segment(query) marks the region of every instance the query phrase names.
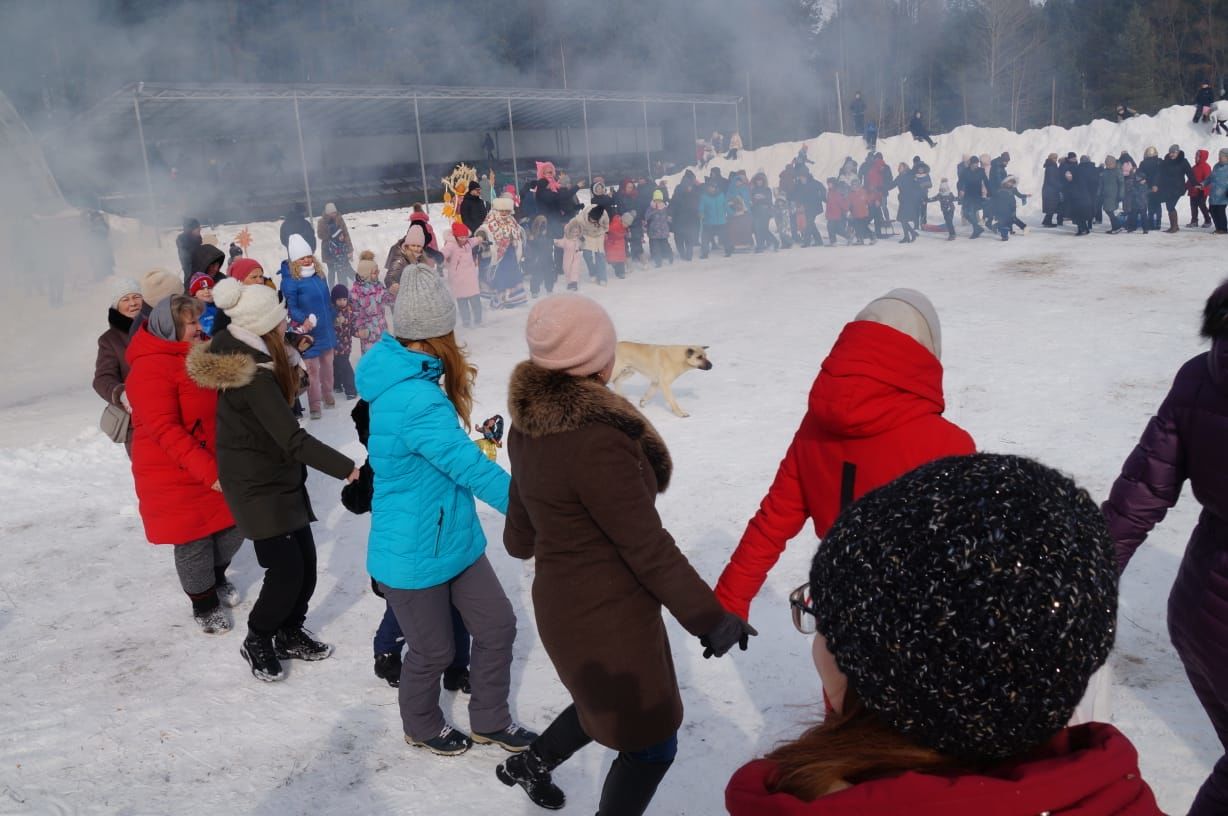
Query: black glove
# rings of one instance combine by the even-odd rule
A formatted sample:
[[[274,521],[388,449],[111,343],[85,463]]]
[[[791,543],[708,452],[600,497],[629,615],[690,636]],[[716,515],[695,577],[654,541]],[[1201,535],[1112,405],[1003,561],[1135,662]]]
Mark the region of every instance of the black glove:
[[[703,658],[707,659],[713,656],[720,657],[726,653],[735,645],[739,645],[741,650],[746,651],[748,644],[748,637],[757,636],[758,632],[750,624],[731,612],[725,612],[716,626],[708,633],[700,637],[700,641],[704,648]]]

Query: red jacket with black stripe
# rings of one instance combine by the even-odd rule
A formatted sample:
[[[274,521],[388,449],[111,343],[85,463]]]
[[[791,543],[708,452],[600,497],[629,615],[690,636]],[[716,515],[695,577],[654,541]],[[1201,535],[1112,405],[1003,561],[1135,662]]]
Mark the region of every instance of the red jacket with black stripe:
[[[870,320],[847,323],[824,362],[810,392],[808,410],[761,505],[747,527],[714,591],[726,609],[748,619],[750,604],[788,543],[811,519],[817,538],[824,537],[845,504],[929,461],[947,456],[973,454],[976,446],[968,433],[943,417],[942,363],[926,348],[907,334]]]

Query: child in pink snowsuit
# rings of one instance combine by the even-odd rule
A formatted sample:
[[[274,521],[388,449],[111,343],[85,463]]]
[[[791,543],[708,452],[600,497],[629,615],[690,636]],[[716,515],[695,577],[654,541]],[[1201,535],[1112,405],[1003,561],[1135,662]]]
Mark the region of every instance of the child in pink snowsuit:
[[[583,259],[581,245],[581,229],[579,225],[570,221],[565,228],[563,238],[554,240],[555,246],[563,249],[563,274],[567,284],[567,289],[571,291],[578,291]]]
[[[444,244],[443,251],[448,286],[457,302],[458,310],[464,327],[482,326],[482,310],[478,274],[478,266],[473,254],[473,248],[470,244],[470,230],[461,222],[452,223],[451,233],[454,240]]]
[[[371,250],[362,251],[356,271],[356,280],[350,287],[350,304],[354,336],[359,338],[363,354],[373,346],[387,329],[386,307],[393,307],[398,284],[394,284],[394,289],[387,289],[379,278],[379,270]]]

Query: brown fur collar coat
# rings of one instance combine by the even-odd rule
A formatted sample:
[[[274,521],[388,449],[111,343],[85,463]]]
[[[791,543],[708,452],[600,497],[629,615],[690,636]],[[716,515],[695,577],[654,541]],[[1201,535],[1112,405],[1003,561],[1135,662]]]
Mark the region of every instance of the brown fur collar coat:
[[[514,368],[509,387],[509,411],[512,422],[521,432],[532,438],[573,431],[589,424],[600,423],[614,427],[638,443],[651,465],[661,494],[667,489],[672,473],[672,460],[664,441],[646,417],[627,400],[613,392],[596,378],[574,376],[561,372],[548,370],[526,360]]]

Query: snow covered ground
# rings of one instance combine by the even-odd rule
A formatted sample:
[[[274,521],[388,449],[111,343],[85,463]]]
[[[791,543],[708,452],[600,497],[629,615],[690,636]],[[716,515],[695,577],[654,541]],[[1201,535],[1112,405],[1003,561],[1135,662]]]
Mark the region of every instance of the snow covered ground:
[[[95,338],[105,327],[106,288],[81,286],[60,311],[13,298],[0,334],[4,385],[0,403],[0,526],[6,562],[0,578],[0,813],[409,813],[540,812],[492,775],[504,752],[479,746],[460,758],[437,758],[403,744],[395,691],[371,674],[371,637],[384,607],[369,591],[364,566],[367,519],[348,514],[338,505],[339,482],[312,474],[321,577],[307,625],[336,646],[334,658],[316,665],[292,664],[285,683],[255,682],[238,653],[243,624],[261,575],[248,544],[231,571],[245,597],[234,633],[212,638],[198,633],[176,579],[169,549],[145,544],[124,451],[96,431],[101,402],[90,390]],[[1024,454],[1062,468],[1101,499],[1182,361],[1202,350],[1196,335],[1201,304],[1223,274],[1213,260],[1225,246],[1204,231],[1073,238],[1069,232],[1038,229],[1004,244],[987,235],[975,242],[926,233],[911,247],[885,242],[873,248],[801,249],[643,270],[605,288],[583,287],[609,308],[625,340],[708,344],[715,368],[679,379],[674,391],[691,418],[675,419],[659,397],[645,409],[671,447],[677,468],[672,488],[658,503],[665,521],[703,576],[714,581],[762,496],[804,410],[808,387],[843,324],[872,298],[900,285],[929,293],[943,318],[948,416],[969,430],[983,450]],[[760,634],[746,653],[706,662],[696,642],[670,622],[687,715],[678,759],[654,803],[654,814],[722,813],[724,783],[735,768],[820,715],[820,691],[805,639],[790,625],[785,595],[804,580],[816,542],[808,529],[791,545],[751,610]],[[1139,552],[1123,580],[1119,639],[1113,658],[1112,720],[1135,742],[1163,810],[1182,813],[1221,750],[1166,637],[1164,603],[1197,509],[1188,495]],[[492,559],[521,620],[513,673],[513,711],[523,723],[542,728],[568,701],[535,634],[529,591],[533,568],[501,553],[501,516],[482,508]],[[463,335],[480,370],[475,417],[504,412],[508,374],[524,355],[524,310],[490,314],[487,326]],[[572,813],[592,813],[611,753],[591,746],[557,772]],[[405,210],[347,215],[355,245],[383,255],[405,228]],[[149,249],[150,238],[116,225],[121,268],[138,275],[154,263],[175,269],[172,247]],[[355,456],[361,455],[346,410],[309,425],[310,431]],[[251,255],[275,267],[277,224],[256,224]],[[445,695],[445,711],[462,728],[468,725],[466,710]],[[637,398],[647,383],[633,379],[627,392]],[[216,229],[223,247],[238,227]],[[1066,137],[1052,149],[1083,149]]]

